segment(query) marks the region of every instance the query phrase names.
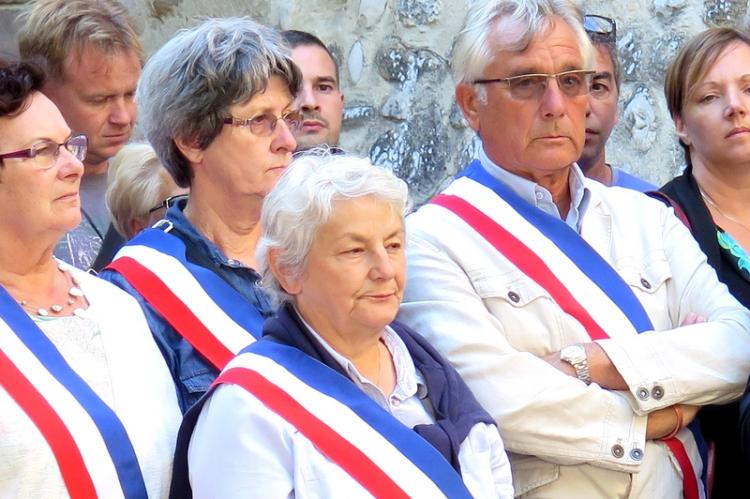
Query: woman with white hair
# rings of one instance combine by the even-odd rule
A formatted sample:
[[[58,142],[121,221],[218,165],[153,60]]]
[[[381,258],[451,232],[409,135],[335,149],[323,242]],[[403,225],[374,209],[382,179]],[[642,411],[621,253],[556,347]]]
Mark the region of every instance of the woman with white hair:
[[[421,336],[393,321],[400,305],[405,277],[405,245],[404,216],[407,205],[407,185],[389,172],[352,156],[308,155],[297,159],[265,200],[261,217],[263,233],[257,253],[264,284],[276,303],[281,304],[276,317],[265,322],[262,340],[250,346],[228,364],[210,393],[186,415],[178,441],[172,497],[201,497],[245,497],[261,494],[265,497],[513,497],[509,465],[498,430],[453,368]]]
[[[292,105],[302,79],[277,31],[244,18],[209,19],[195,27],[180,32],[153,54],[144,68],[137,92],[140,121],[146,136],[177,185],[190,190],[190,197],[170,207],[162,224],[146,230],[122,248],[108,270],[100,274],[135,296],[145,311],[149,324],[174,378],[183,412],[202,396],[221,369],[238,352],[260,335],[263,320],[274,312],[270,300],[260,288],[254,250],[260,235],[259,219],[262,202],[288,164],[297,145],[291,132],[301,122]]]
[[[164,168],[152,147],[148,143],[138,142],[125,145],[111,161],[107,171],[108,183],[105,197],[108,209],[112,215],[112,222],[118,233],[126,239],[130,239],[165,216],[166,210],[181,199],[186,199],[187,189],[177,186],[168,171]]]

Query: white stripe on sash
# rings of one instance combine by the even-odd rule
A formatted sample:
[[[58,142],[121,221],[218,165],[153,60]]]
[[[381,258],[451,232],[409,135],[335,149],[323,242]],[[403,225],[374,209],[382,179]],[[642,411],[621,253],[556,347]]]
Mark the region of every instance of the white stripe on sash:
[[[131,257],[156,275],[185,305],[225,347],[235,354],[253,342],[255,338],[246,330],[225,313],[222,309],[206,292],[200,283],[179,260],[167,254],[152,248],[140,245],[127,245],[119,250],[117,257]]]
[[[632,324],[617,305],[572,261],[549,239],[538,229],[527,221],[506,202],[490,189],[471,179],[463,177],[452,183],[444,193],[460,197],[475,207],[495,222],[510,232],[543,260],[565,286],[585,308],[590,315],[611,338],[631,337],[637,333]],[[504,258],[480,234],[472,232],[472,236],[476,235],[477,240],[482,241],[483,246],[490,246],[491,250]]]
[[[368,457],[411,497],[435,498],[446,497],[435,483],[381,434],[364,421],[345,404],[314,389],[289,372],[286,368],[267,357],[246,352],[233,359],[226,367],[225,372],[234,367],[241,367],[255,371],[280,388],[301,404],[305,409],[324,422]]]
[[[5,322],[0,319],[0,348],[54,409],[70,432],[81,454],[99,497],[106,498],[124,498],[123,493],[114,464],[100,433],[97,427],[87,412],[65,387],[57,381],[8,326]]]

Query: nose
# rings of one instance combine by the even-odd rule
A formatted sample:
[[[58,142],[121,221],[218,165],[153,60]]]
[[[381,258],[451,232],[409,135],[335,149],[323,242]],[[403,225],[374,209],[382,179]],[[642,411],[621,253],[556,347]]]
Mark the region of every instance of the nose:
[[[65,179],[74,179],[83,175],[84,171],[84,166],[82,162],[65,147],[60,147],[59,154],[56,161],[59,163],[58,176]]]
[[[279,119],[273,132],[274,135],[271,144],[271,150],[275,153],[279,153],[294,152],[297,145],[296,141],[288,124],[283,119]]]
[[[317,111],[321,109],[317,101],[313,87],[309,82],[305,82],[297,98],[299,108],[303,111]]]
[[[548,86],[542,98],[541,105],[541,109],[544,117],[549,118],[556,118],[563,115],[566,109],[566,97],[560,88],[556,79],[554,78],[549,78],[548,82]]]
[[[112,102],[108,119],[111,124],[123,126],[129,125],[135,121],[136,107],[135,102],[132,98],[126,97],[121,97],[112,100]]]
[[[390,280],[396,275],[396,269],[394,263],[385,248],[380,248],[379,250],[373,253],[372,260],[371,277],[375,280]]]
[[[731,118],[737,115],[743,116],[747,114],[748,98],[743,92],[738,89],[734,89],[727,92],[727,105],[725,113],[727,118]]]

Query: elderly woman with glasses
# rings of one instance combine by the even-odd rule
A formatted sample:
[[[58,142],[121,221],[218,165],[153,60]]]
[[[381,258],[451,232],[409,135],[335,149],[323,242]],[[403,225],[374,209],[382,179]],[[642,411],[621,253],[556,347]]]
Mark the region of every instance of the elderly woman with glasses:
[[[263,320],[274,311],[264,291],[260,290],[255,252],[260,233],[259,217],[263,200],[287,166],[296,145],[291,131],[300,124],[299,115],[292,106],[302,78],[277,32],[245,18],[210,19],[193,28],[179,32],[150,58],[142,73],[137,95],[141,126],[160,159],[178,186],[190,189],[190,198],[174,204],[158,227],[144,231],[123,248],[103,275],[135,296],[142,306],[176,383],[183,412],[201,397],[227,361],[260,335]]]
[[[261,219],[263,232],[257,255],[263,281],[275,302],[281,304],[277,317],[265,322],[262,340],[250,346],[228,364],[210,393],[186,415],[178,443],[171,497],[199,497],[453,497],[513,497],[509,466],[498,430],[450,364],[416,333],[394,321],[401,301],[406,272],[404,218],[407,202],[407,186],[391,173],[362,159],[343,155],[314,154],[297,159],[264,202]]]
[[[0,497],[103,497],[152,498],[165,497],[168,487],[172,456],[180,414],[171,380],[137,302],[117,287],[54,259],[53,249],[62,236],[81,222],[80,185],[88,142],[84,135],[74,136],[56,106],[41,93],[45,75],[31,64],[0,62],[0,212],[0,379]]]

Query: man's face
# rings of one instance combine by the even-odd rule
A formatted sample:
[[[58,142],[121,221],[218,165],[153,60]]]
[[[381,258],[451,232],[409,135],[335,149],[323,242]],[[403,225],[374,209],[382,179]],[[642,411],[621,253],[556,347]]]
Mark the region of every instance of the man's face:
[[[614,66],[607,48],[600,44],[595,46],[596,50],[596,58],[595,73],[588,100],[588,108],[586,116],[586,135],[584,148],[579,162],[585,165],[593,165],[594,161],[603,155],[606,143],[617,121],[618,101],[618,90],[615,83]]]
[[[535,179],[564,170],[579,157],[584,143],[585,117],[588,98],[586,94],[571,97],[562,92],[555,79],[547,79],[547,90],[539,98],[525,99],[513,98],[509,86],[502,83],[485,84],[487,99],[484,103],[477,92],[478,85],[460,84],[456,90],[457,99],[470,125],[480,136],[485,152],[491,160],[509,171],[530,179]],[[531,42],[523,52],[500,50],[519,35],[519,27],[502,18],[495,24],[488,40],[495,56],[486,67],[481,79],[505,78],[532,73],[554,73],[583,69],[584,61],[572,30],[561,18],[555,17],[549,29]]]
[[[130,138],[136,117],[136,108],[134,97],[141,68],[140,60],[134,51],[118,52],[108,55],[93,45],[87,44],[70,53],[64,63],[61,77],[47,82],[43,91],[59,108],[74,133],[85,133],[89,141],[87,156],[84,162],[87,173],[101,173],[106,170],[106,161],[115,155]]]
[[[303,76],[303,85],[301,91],[296,99],[295,104],[304,115],[304,121],[302,127],[295,134],[299,150],[304,150],[320,145],[337,146],[339,139],[342,122],[344,97],[339,88],[334,62],[324,49],[315,45],[300,45],[292,50],[292,58],[299,67]]]

